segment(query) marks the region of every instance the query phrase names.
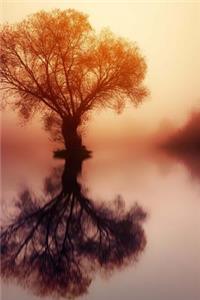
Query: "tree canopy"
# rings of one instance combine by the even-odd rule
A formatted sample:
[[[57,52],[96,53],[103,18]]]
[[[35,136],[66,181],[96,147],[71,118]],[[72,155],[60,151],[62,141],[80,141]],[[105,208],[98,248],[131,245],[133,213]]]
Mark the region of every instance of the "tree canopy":
[[[139,50],[135,44],[124,39],[117,37],[108,30],[103,30],[98,34],[93,30],[86,15],[72,9],[62,10],[54,10],[50,12],[41,11],[30,16],[18,23],[2,25],[0,34],[1,52],[1,67],[0,76],[3,90],[13,94],[14,105],[25,118],[29,118],[34,112],[39,111],[50,118],[55,116],[62,120],[67,117],[72,117],[79,126],[89,112],[97,107],[109,107],[121,111],[128,100],[135,104],[139,104],[147,94],[147,90],[142,84],[146,70],[146,64]]]

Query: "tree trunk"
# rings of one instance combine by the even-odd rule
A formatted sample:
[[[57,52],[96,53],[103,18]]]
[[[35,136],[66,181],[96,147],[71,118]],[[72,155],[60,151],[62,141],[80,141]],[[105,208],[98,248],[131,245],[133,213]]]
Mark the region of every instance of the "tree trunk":
[[[70,117],[66,117],[63,119],[62,128],[62,133],[64,140],[65,146],[68,151],[78,149],[82,147],[82,140],[80,135],[78,134],[77,129],[79,124],[78,123],[74,118]]]

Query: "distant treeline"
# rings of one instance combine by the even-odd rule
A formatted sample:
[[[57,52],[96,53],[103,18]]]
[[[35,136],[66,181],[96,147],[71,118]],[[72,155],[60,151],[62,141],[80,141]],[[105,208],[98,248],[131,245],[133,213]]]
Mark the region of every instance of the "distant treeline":
[[[199,152],[200,150],[200,112],[192,112],[190,116],[187,121],[184,125],[177,129],[172,130],[172,132],[162,141],[161,146],[173,151],[179,151],[183,152],[187,151],[194,152]]]

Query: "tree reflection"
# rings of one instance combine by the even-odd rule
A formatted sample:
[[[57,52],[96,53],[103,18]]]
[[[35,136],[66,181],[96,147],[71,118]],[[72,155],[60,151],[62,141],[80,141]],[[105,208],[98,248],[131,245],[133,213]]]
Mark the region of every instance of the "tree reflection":
[[[51,176],[44,181],[44,199],[41,199],[27,190],[20,194],[16,206],[19,212],[9,225],[3,226],[1,233],[1,273],[3,278],[15,280],[22,285],[31,289],[37,294],[45,296],[49,295],[57,297],[73,297],[81,295],[86,292],[95,273],[99,270],[109,272],[122,267],[137,260],[138,256],[144,249],[146,242],[145,235],[141,223],[146,219],[146,213],[137,204],[128,211],[125,210],[124,203],[120,198],[116,199],[113,204],[108,206],[104,203],[97,203],[88,198],[77,178],[81,171],[83,159],[78,155],[71,155],[66,159],[63,174],[56,168]]]

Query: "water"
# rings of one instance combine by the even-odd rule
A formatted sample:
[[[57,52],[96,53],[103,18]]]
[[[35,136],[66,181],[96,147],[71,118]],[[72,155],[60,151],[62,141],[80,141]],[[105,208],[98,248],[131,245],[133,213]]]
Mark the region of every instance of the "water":
[[[127,149],[96,150],[91,159],[84,161],[82,173],[80,180],[82,185],[87,191],[88,196],[96,201],[102,201],[108,203],[120,195],[124,200],[128,210],[136,202],[148,213],[148,217],[143,226],[146,234],[147,244],[145,249],[138,258],[137,262],[119,270],[114,270],[111,274],[103,275],[100,271],[96,273],[86,295],[79,299],[88,300],[113,299],[118,300],[144,300],[148,299],[153,300],[198,300],[200,295],[200,181],[200,161],[198,157],[187,155],[183,157],[171,156],[159,151],[145,147],[131,151]],[[62,163],[62,161],[54,161],[48,153],[45,161],[41,150],[39,157],[35,151],[31,160],[24,157],[21,151],[13,165],[3,168],[3,211],[9,211],[12,206],[12,199],[22,185],[25,185],[25,181],[30,188],[40,190],[42,185],[42,179],[49,174],[51,167]],[[10,285],[2,283],[2,300],[27,299],[41,299],[11,282]],[[8,158],[5,153],[4,162]]]

